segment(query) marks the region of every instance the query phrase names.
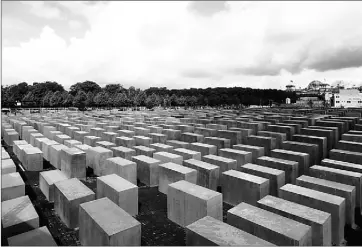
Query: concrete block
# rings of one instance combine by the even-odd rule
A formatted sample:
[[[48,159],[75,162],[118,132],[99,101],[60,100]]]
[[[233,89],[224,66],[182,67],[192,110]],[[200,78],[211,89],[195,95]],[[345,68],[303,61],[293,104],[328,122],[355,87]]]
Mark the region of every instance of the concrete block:
[[[61,167],[61,171],[69,178],[80,178],[78,179],[86,178],[86,153],[76,148],[65,148],[60,151]]]
[[[327,138],[325,137],[310,136],[304,135],[294,135],[293,138],[294,141],[318,145],[319,149],[319,155],[320,153],[319,159],[322,159],[326,157],[327,155]]]
[[[152,148],[156,150],[156,152],[172,152],[173,148],[173,146],[167,145],[160,143],[153,143],[155,144],[150,144],[150,148]]]
[[[197,171],[194,169],[189,168],[184,166],[169,162],[169,163],[160,164],[159,167],[159,186],[158,188],[161,193],[166,194],[169,186],[169,184],[182,180],[185,180],[191,183],[192,183],[196,184],[197,178]]]
[[[92,136],[96,136],[102,138],[102,133],[105,132],[105,129],[96,127],[97,128],[91,128],[90,131],[90,135]]]
[[[293,220],[268,211],[246,203],[241,203],[227,212],[227,223],[235,227],[254,235],[264,240],[279,246],[294,246],[303,245],[308,246],[312,244],[312,230],[310,226],[301,223]]]
[[[104,176],[97,178],[97,191],[96,195],[98,199],[105,197],[109,199],[129,214],[133,216],[138,215],[138,187],[133,183],[121,177],[116,174],[112,174]]]
[[[71,140],[71,137],[67,135],[56,135],[54,138],[55,141],[61,144],[64,144],[65,145],[64,141],[67,140]]]
[[[188,141],[182,140],[182,135],[180,130],[172,129],[163,129],[162,131],[162,135],[163,133],[167,138],[167,140],[180,140],[181,137],[181,141],[190,142],[192,141]],[[191,134],[193,134],[192,132]]]
[[[332,149],[329,154],[329,158],[335,160],[337,160],[362,165],[362,152],[355,152],[344,150],[336,149]]]
[[[171,152],[177,155],[182,156],[183,160],[193,159],[200,160],[201,160],[201,154],[202,153],[191,150],[182,148],[176,148]]]
[[[136,155],[147,155],[145,156],[153,157],[153,155],[156,151],[156,149],[144,146],[135,146],[132,148],[136,151]]]
[[[252,154],[252,162],[255,163],[256,159],[259,157],[264,156],[265,152],[264,151],[264,147],[254,146],[239,144],[233,146],[233,149],[240,150],[253,153]]]
[[[346,202],[346,224],[354,228],[356,227],[355,222],[355,218],[356,196],[356,191],[355,186],[352,186],[332,181],[303,175],[297,178],[296,185],[315,190],[326,193],[345,198]]]
[[[226,171],[231,170],[237,170],[237,160],[214,155],[207,155],[202,157],[202,161],[204,161],[204,162],[218,166],[219,166],[220,170],[219,173],[221,174]]]
[[[256,160],[256,164],[261,165],[259,166],[264,166],[275,169],[282,170],[285,172],[285,182],[288,183],[295,183],[296,179],[299,175],[298,174],[298,162],[287,160],[270,157],[264,156],[262,157],[261,157]]]
[[[361,213],[362,211],[362,173],[360,173],[349,171],[338,169],[322,166],[312,166],[310,169],[310,176],[325,179],[332,181],[354,186],[356,187],[356,203],[357,207],[361,207]]]
[[[46,226],[45,226],[19,234],[12,237],[8,238],[8,242],[9,246],[57,246],[57,245],[54,239]],[[49,126],[44,126],[47,127]]]
[[[23,165],[26,170],[31,171],[41,171],[43,168],[43,155],[42,151],[38,148],[34,147],[27,147],[29,148],[24,148],[22,151],[23,161],[24,161]]]
[[[105,141],[100,141],[96,143],[96,146],[102,147],[108,149],[113,149],[111,148],[116,147],[116,144],[111,142]]]
[[[219,184],[220,169],[219,167],[199,160],[194,159],[190,159],[188,160],[184,160],[183,163],[184,166],[193,169],[197,170],[197,179],[196,184],[212,190],[216,191]]]
[[[115,138],[119,136],[119,134],[114,132],[103,132],[101,138],[101,140],[113,143],[115,143]]]
[[[16,167],[12,159],[4,159],[6,160],[1,160],[1,175],[3,175],[11,173],[16,172]]]
[[[137,164],[137,177],[140,181],[148,186],[152,187],[154,186],[158,186],[159,182],[159,166],[162,162],[160,161],[144,155],[140,155],[138,156],[134,156],[131,160]]]
[[[14,141],[13,144],[14,144],[13,147],[13,151],[17,158],[20,160],[20,151],[18,147],[19,146],[23,145],[27,145],[29,143],[24,140],[17,140],[19,141]]]
[[[132,157],[135,156],[136,156],[136,150],[129,148],[120,146],[118,147],[112,147],[111,149],[113,152],[113,156],[116,157],[120,157],[128,160],[132,160]]]
[[[273,196],[267,195],[267,196],[258,201],[257,204],[260,208],[279,215],[301,223],[310,226],[312,231],[312,241],[311,245],[316,246],[332,246],[332,233],[331,216],[330,214],[316,209],[292,202],[279,198]]]
[[[186,245],[189,246],[254,246],[272,246],[274,245],[257,237],[221,221],[209,216],[206,216],[195,222],[186,227]]]
[[[113,151],[110,150],[102,147],[97,146],[91,148],[86,151],[86,166],[92,168],[95,175],[100,176],[104,175],[103,173],[106,169],[106,160],[113,157]]]
[[[119,157],[112,157],[105,160],[105,167],[103,171],[102,176],[105,175],[115,174],[123,178],[136,185],[137,185],[137,165],[135,162]]]
[[[95,193],[86,186],[76,178],[64,180],[55,183],[54,192],[54,209],[57,214],[67,227],[73,229],[79,227],[79,205],[83,203],[95,200]]]
[[[220,176],[222,189],[223,198],[224,202],[234,206],[242,202],[245,202],[256,206],[256,202],[265,196],[269,194],[269,180],[264,178],[241,172],[233,170],[228,171],[224,172]]]
[[[101,138],[96,136],[85,136],[84,139],[84,144],[86,144],[90,146],[95,147],[97,142],[101,141]]]
[[[179,148],[181,148],[188,149],[190,145],[190,143],[186,142],[179,141],[175,140],[168,140],[167,139],[166,144],[174,147],[174,149]]]
[[[127,137],[131,138],[135,135],[135,131],[127,130],[119,130],[115,133],[118,133],[118,136],[121,137]]]
[[[287,160],[295,161],[298,162],[298,175],[308,174],[308,170],[310,165],[309,158],[309,154],[306,153],[296,152],[288,150],[279,149],[275,149],[271,151],[271,157]]]
[[[362,142],[356,142],[340,140],[337,144],[336,147],[337,149],[350,151],[353,152],[358,152],[362,153]]]
[[[329,159],[325,159],[321,161],[321,166],[326,166],[332,168],[333,168],[350,171],[355,172],[362,173],[362,165],[341,161]]]
[[[278,196],[278,192],[279,188],[285,185],[285,172],[281,170],[271,168],[254,164],[249,163],[242,166],[240,171],[245,173],[264,178],[269,180],[269,190],[270,188],[269,194],[274,196]]]
[[[124,137],[117,137],[116,140],[116,146],[122,146],[130,148],[132,148],[136,145],[135,140],[134,138]]]
[[[82,143],[84,143],[84,140],[85,136],[89,136],[90,134],[90,132],[84,131],[74,131],[73,134],[73,138],[78,141]]]
[[[242,136],[241,132],[237,131],[223,130],[219,130],[217,131],[217,135],[220,139],[221,138],[229,139],[231,147],[232,145],[241,144],[242,142]]]
[[[281,149],[288,150],[296,152],[306,153],[309,154],[310,164],[310,166],[315,165],[320,163],[319,156],[319,149],[318,145],[299,142],[290,141],[286,141],[282,143],[281,148]]]
[[[239,170],[242,165],[253,162],[252,161],[252,154],[253,153],[240,150],[232,149],[220,149],[219,152],[219,156],[227,158],[237,160],[237,170]]]
[[[290,184],[288,184],[280,188],[279,193],[279,197],[283,199],[316,209],[326,212],[330,213],[332,218],[332,244],[340,245],[344,240],[345,211],[346,204],[344,198],[325,193],[310,189]]]
[[[25,194],[25,184],[19,173],[15,171],[16,172],[6,174],[2,174],[1,179],[1,201],[11,200],[12,199],[26,195]]]
[[[230,141],[230,139],[221,138],[217,137],[205,137],[204,139],[204,143],[207,144],[211,145],[216,146],[217,150],[216,154],[217,153],[218,155],[218,150],[226,148],[231,148]]]
[[[327,139],[327,150],[328,150],[332,149],[335,145],[336,142],[334,133],[332,130],[324,129],[313,129],[312,127],[310,128],[302,128],[301,130],[301,134],[304,135],[317,136],[322,137],[326,137]]]
[[[153,158],[159,160],[164,163],[171,162],[177,164],[182,165],[183,159],[183,157],[179,155],[171,153],[165,152],[157,152],[153,154]]]
[[[66,140],[64,141],[64,145],[70,148],[74,148],[76,144],[77,145],[79,145],[83,144],[79,141],[70,139],[71,140]]]
[[[266,155],[270,155],[270,151],[276,148],[276,139],[272,137],[258,136],[256,136],[252,135],[247,137],[245,143],[243,144],[255,146],[264,147],[264,151]]]
[[[45,196],[46,198],[49,202],[53,202],[54,200],[54,185],[55,183],[60,181],[67,180],[68,178],[62,171],[56,170],[51,170],[49,171],[40,172],[39,175],[39,187],[42,192]]]
[[[107,198],[102,198],[100,199],[84,203],[79,208],[79,238],[81,245],[86,246],[92,245],[97,246],[105,246],[109,245],[114,246],[141,246],[141,224],[125,211],[119,207],[113,202]]]
[[[23,196],[2,202],[1,205],[2,210],[1,211],[2,233],[2,237],[7,238],[26,232],[30,231],[39,227],[39,217],[33,205],[28,196]]]
[[[208,155],[216,155],[217,153],[217,148],[216,146],[203,143],[199,143],[195,142],[197,143],[191,143],[189,147],[189,149],[194,150],[192,151],[200,152],[201,154],[201,156]]]
[[[50,146],[55,145],[56,145],[60,144],[55,141],[49,139],[42,141],[42,147],[43,157],[45,160],[50,162]]]
[[[30,144],[35,147],[37,146],[35,142],[35,139],[38,138],[44,138],[44,136],[40,133],[39,132],[37,133],[33,132],[35,133],[30,133],[30,140],[29,144]]]
[[[283,142],[287,140],[287,134],[285,133],[276,132],[266,131],[259,131],[258,134],[258,136],[271,137],[276,139],[276,144],[275,148],[280,148],[282,142]]]
[[[170,220],[183,227],[193,223],[198,220],[206,216],[210,216],[218,220],[222,220],[222,194],[214,191],[183,180],[170,184],[167,191],[167,215]]]
[[[61,168],[61,158],[60,154],[62,149],[66,148],[68,147],[62,144],[54,144],[56,145],[52,145],[49,147],[50,161],[49,161],[52,166],[60,170]]]

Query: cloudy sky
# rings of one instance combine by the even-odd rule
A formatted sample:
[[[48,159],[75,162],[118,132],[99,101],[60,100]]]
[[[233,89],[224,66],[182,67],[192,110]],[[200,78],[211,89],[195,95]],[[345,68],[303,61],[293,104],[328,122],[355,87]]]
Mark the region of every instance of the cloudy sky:
[[[48,2],[16,1],[2,1],[2,84],[7,85],[25,81],[29,83],[49,80],[59,82],[67,89],[74,83],[86,80],[92,80],[102,85],[109,83],[121,83],[126,87],[133,86],[143,88],[154,86],[165,86],[169,88],[211,87],[224,86],[230,87],[237,86],[258,88],[284,88],[292,79],[297,87],[306,87],[311,80],[319,80],[331,83],[337,80],[343,80],[358,85],[362,83],[362,2],[239,2],[235,1],[193,2],[182,1],[146,2],[129,1],[101,2],[52,1]]]

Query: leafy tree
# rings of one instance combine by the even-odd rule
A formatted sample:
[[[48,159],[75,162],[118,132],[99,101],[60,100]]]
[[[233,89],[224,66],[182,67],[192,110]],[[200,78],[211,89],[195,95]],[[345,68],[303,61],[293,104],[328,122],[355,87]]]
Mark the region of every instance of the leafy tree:
[[[52,96],[49,101],[50,105],[50,106],[55,107],[59,107],[62,103],[63,99],[62,96],[62,92],[58,91],[56,91]]]
[[[92,92],[88,92],[86,95],[85,106],[90,107],[92,107],[94,104],[94,97],[95,97],[93,93]]]
[[[115,97],[114,98],[113,102],[114,106],[119,107],[123,107],[127,105],[127,97],[125,93],[117,93]]]
[[[48,93],[43,97],[42,101],[42,105],[45,107],[47,107],[51,105],[50,102],[51,97],[52,99],[53,93],[52,91],[48,91]]]
[[[109,101],[109,96],[107,92],[103,91],[100,92],[95,96],[94,101],[97,106],[104,107],[108,105]]]
[[[149,109],[154,108],[152,107],[158,106],[161,102],[161,98],[157,95],[154,93],[151,94],[153,95],[150,95],[146,98],[145,103],[146,107]]]
[[[70,89],[69,93],[74,96],[81,90],[85,92],[86,93],[91,92],[94,94],[96,94],[101,91],[101,87],[95,82],[91,81],[86,80],[88,81],[80,82],[79,82],[71,86]]]
[[[73,106],[73,104],[74,96],[73,96],[67,92],[66,93],[62,95],[63,99],[62,105],[65,107],[69,107]]]
[[[119,84],[107,84],[104,89],[104,91],[105,91],[110,95],[116,94],[122,91],[123,87]]]
[[[84,91],[80,90],[76,95],[73,100],[73,105],[76,107],[80,108],[84,108],[86,104],[87,96],[87,95]]]

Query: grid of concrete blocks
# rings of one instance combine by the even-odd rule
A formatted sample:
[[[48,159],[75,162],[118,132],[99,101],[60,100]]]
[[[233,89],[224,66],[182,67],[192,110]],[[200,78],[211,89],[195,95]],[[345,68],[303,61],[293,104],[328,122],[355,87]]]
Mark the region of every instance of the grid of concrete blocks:
[[[158,191],[167,195],[167,217],[186,230],[186,245],[341,245],[344,241],[344,225],[355,227],[355,214],[362,212],[362,124],[361,111],[352,113],[344,109],[322,114],[257,109],[243,111],[223,110],[199,110],[139,112],[102,112],[98,111],[83,113],[60,112],[21,116],[3,116],[1,130],[4,142],[12,148],[23,170],[39,172],[39,187],[48,200],[54,203],[55,212],[69,228],[79,228],[79,240],[82,245],[141,245],[141,224],[133,217],[138,214],[138,193],[137,180],[149,187],[158,187]],[[39,218],[25,190],[25,185],[8,153],[2,148],[1,164],[2,174],[2,227],[10,245],[41,245],[56,245],[47,227],[39,227]],[[86,167],[92,168],[97,178],[96,194],[80,181],[86,177]],[[223,202],[233,206],[227,213],[227,221],[223,222]],[[43,159],[49,162],[56,170],[43,171]]]

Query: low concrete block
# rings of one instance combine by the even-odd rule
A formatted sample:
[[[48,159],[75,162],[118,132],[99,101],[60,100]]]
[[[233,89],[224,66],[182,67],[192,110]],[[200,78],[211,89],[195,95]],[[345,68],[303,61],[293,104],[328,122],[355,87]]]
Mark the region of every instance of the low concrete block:
[[[12,159],[4,159],[6,160],[1,160],[1,175],[3,175],[16,172],[16,167]]]
[[[104,176],[97,178],[97,191],[96,195],[98,199],[105,197],[109,199],[129,214],[133,216],[138,215],[138,187],[134,184],[127,180],[121,177],[116,174],[112,174]]]
[[[232,149],[220,149],[219,151],[219,155],[226,158],[233,159],[237,161],[237,170],[240,170],[240,167],[245,164],[253,162],[252,161],[252,154],[253,153],[240,150]]]
[[[86,166],[92,168],[95,175],[101,176],[104,175],[103,173],[106,169],[105,163],[108,158],[113,158],[113,151],[102,147],[97,146],[91,148],[86,151]]]
[[[174,147],[174,149],[179,148],[183,148],[188,149],[190,145],[190,143],[186,142],[184,142],[176,140],[168,140],[167,139],[166,144]]]
[[[296,152],[288,150],[279,149],[275,149],[271,151],[271,157],[287,160],[295,161],[298,162],[298,175],[301,175],[308,174],[309,167],[310,165],[309,158],[309,154],[306,153]]]
[[[233,170],[229,170],[221,174],[221,182],[223,198],[224,202],[234,206],[242,202],[245,202],[256,206],[256,202],[265,196],[269,194],[269,180],[264,178],[241,172]]]
[[[285,172],[281,170],[271,168],[254,164],[249,163],[242,166],[240,171],[245,173],[264,178],[269,180],[269,190],[270,188],[269,194],[273,195],[274,196],[278,196],[278,192],[279,188],[285,185]]]
[[[66,148],[68,147],[62,144],[54,144],[56,145],[51,145],[49,148],[50,157],[50,161],[49,161],[52,166],[60,170],[61,168],[61,161],[60,154],[62,149]]]
[[[23,161],[24,161],[23,165],[26,170],[31,171],[39,171],[43,170],[43,155],[42,151],[38,148],[34,147],[27,147],[29,148],[24,148],[22,151]]]
[[[264,156],[264,147],[254,146],[248,145],[238,144],[233,146],[233,149],[240,150],[253,153],[252,154],[252,162],[255,163],[256,159],[259,157]]]
[[[159,167],[159,186],[158,188],[161,193],[166,194],[168,190],[169,184],[174,183],[178,181],[183,180],[196,184],[197,178],[197,170],[182,166],[174,163],[168,162],[169,163],[160,164]]]
[[[117,137],[116,140],[116,146],[122,146],[126,147],[131,148],[136,145],[135,139],[133,138],[126,137],[122,136],[123,137]]]
[[[54,209],[57,214],[67,227],[73,229],[79,226],[79,205],[83,203],[95,200],[95,193],[86,186],[76,178],[64,180],[55,183],[54,196]]]
[[[60,151],[61,167],[61,171],[69,178],[80,178],[78,179],[86,178],[86,153],[76,148],[65,148]]]
[[[353,152],[345,150],[336,149],[332,149],[329,154],[329,158],[335,160],[337,160],[362,165],[362,152]]]
[[[79,208],[79,238],[81,245],[86,246],[92,245],[99,246],[105,246],[109,245],[114,246],[141,246],[141,224],[125,211],[119,207],[113,202],[107,198],[102,198],[97,200],[92,201],[81,204]]]
[[[267,241],[280,246],[294,246],[303,245],[308,246],[312,244],[312,232],[311,227],[293,220],[268,211],[251,205],[246,203],[241,203],[227,212],[227,222],[228,224],[247,232]]]
[[[153,154],[153,158],[159,160],[164,163],[171,162],[177,164],[182,165],[183,159],[183,157],[182,156],[171,153],[165,152],[158,152]]]
[[[170,184],[167,191],[167,214],[169,219],[179,225],[183,227],[193,223],[198,220],[206,216],[210,216],[218,220],[222,220],[222,194],[183,180]]]
[[[330,213],[332,218],[332,244],[336,244],[338,245],[344,242],[345,209],[346,205],[344,198],[325,193],[310,189],[290,184],[288,184],[280,188],[279,193],[279,197],[283,199],[326,212]]]
[[[12,172],[14,173],[2,174],[1,179],[1,201],[4,201],[14,199],[25,195],[25,184],[23,180],[18,172]]]
[[[12,237],[8,238],[8,242],[9,246],[57,246],[57,245],[54,239],[46,226],[44,226],[30,231],[19,234]],[[49,126],[44,126],[47,127]]]
[[[257,203],[260,208],[271,212],[290,219],[301,223],[306,225],[311,226],[312,234],[312,246],[328,246],[332,245],[332,235],[331,215],[325,212],[299,204],[292,202],[279,198],[273,196],[267,195],[267,196],[258,201]]]
[[[47,171],[41,172],[39,174],[39,185],[40,189],[50,203],[54,201],[54,185],[55,183],[60,181],[67,180],[68,178],[62,171],[56,170],[49,170],[51,171]]]
[[[186,227],[186,245],[189,246],[272,246],[274,245],[255,236],[230,225],[214,218],[209,216],[205,216],[205,217],[191,224]]]
[[[141,156],[134,156],[131,160],[137,164],[137,177],[140,181],[148,186],[152,187],[154,186],[158,186],[159,182],[159,166],[162,162],[158,160],[144,155],[139,155]]]
[[[112,149],[110,148],[116,147],[116,144],[111,142],[105,141],[100,141],[96,143],[96,146],[102,147],[108,149]]]
[[[111,149],[113,152],[113,156],[116,157],[120,157],[129,160],[131,160],[133,156],[136,156],[136,150],[129,148],[120,146],[118,147],[112,147]]]
[[[90,146],[95,147],[97,142],[101,141],[101,137],[93,136],[85,136],[84,139],[84,144],[86,144]]]
[[[296,179],[298,176],[298,162],[287,160],[275,158],[271,157],[264,156],[257,159],[256,162],[258,165],[272,168],[285,171],[285,175],[286,183],[295,183]]]
[[[193,169],[197,170],[197,179],[196,184],[212,190],[216,191],[219,184],[220,169],[219,167],[199,160],[194,159],[190,159],[188,160],[184,160],[183,163],[184,166]]]
[[[119,157],[114,157],[106,159],[105,163],[105,167],[103,171],[102,175],[106,175],[115,174],[123,178],[136,185],[137,185],[137,165],[135,162]]]

